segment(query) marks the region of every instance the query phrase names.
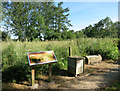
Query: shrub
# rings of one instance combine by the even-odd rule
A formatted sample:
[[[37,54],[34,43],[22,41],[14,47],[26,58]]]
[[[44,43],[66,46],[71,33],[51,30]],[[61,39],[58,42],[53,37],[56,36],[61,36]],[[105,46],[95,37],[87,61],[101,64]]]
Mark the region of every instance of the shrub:
[[[53,74],[58,71],[58,70],[67,68],[67,58],[69,55],[69,46],[71,46],[72,50],[72,56],[79,56],[94,55],[98,54],[102,55],[103,60],[106,59],[118,60],[118,51],[117,39],[103,38],[105,39],[85,38],[81,38],[79,39],[63,41],[48,41],[42,42],[37,41],[29,42],[18,42],[20,41],[14,42],[10,41],[2,43],[2,61],[3,66],[2,70],[3,74],[3,81],[14,81],[29,80],[31,76],[31,69],[29,66],[27,56],[27,52],[36,52],[53,50],[57,58],[58,62],[54,64],[52,64],[52,67],[54,72]],[[42,65],[35,68],[39,71],[41,72],[41,70],[43,74],[48,74],[48,65]]]

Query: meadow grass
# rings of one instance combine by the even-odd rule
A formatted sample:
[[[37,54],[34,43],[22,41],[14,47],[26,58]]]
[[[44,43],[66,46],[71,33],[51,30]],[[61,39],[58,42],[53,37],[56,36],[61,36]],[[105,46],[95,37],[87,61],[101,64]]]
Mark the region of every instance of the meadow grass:
[[[101,39],[103,38],[81,38],[79,39],[68,40],[60,41],[35,41],[31,42],[25,41],[26,42],[15,41],[17,42],[10,41],[6,42],[2,42],[2,63],[3,67],[2,69],[3,77],[3,81],[20,81],[30,79],[31,73],[31,69],[29,66],[27,57],[27,53],[30,52],[35,52],[48,51],[53,50],[57,58],[58,62],[53,64],[52,65],[53,75],[61,69],[66,69],[67,67],[67,58],[69,55],[69,46],[71,46],[72,50],[72,56],[79,56],[94,55],[100,54],[102,56],[103,60],[107,59],[108,60],[117,60],[119,54],[117,44],[118,39],[105,38]],[[38,73],[42,71],[42,74],[48,74],[48,65],[41,65],[36,67],[39,71]]]

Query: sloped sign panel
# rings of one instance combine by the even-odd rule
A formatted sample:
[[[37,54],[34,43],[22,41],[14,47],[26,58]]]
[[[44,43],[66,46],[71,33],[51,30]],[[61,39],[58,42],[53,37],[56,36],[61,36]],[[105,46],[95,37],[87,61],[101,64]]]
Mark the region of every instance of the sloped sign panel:
[[[53,51],[44,51],[42,52],[35,52],[27,53],[28,57],[29,64],[30,66],[35,65],[41,64],[52,63],[57,62],[56,56],[55,55]]]

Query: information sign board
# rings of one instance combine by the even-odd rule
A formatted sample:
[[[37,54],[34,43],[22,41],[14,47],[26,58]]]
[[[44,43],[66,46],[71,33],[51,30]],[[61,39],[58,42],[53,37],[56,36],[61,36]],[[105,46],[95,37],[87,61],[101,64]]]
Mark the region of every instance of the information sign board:
[[[57,62],[56,56],[55,55],[53,51],[44,51],[42,52],[35,52],[27,53],[28,57],[29,64],[30,66],[34,65],[43,64],[50,63]]]

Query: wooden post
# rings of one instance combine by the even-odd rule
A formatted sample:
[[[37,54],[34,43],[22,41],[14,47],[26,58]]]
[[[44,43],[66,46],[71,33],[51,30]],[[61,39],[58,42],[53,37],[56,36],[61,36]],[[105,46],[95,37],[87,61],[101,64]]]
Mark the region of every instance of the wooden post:
[[[52,74],[51,63],[49,65],[49,81],[52,82]]]
[[[35,70],[32,66],[32,86],[36,85],[35,84]]]
[[[73,48],[69,47],[69,56],[72,56],[72,49]]]
[[[85,59],[83,59],[83,73],[85,73]]]

